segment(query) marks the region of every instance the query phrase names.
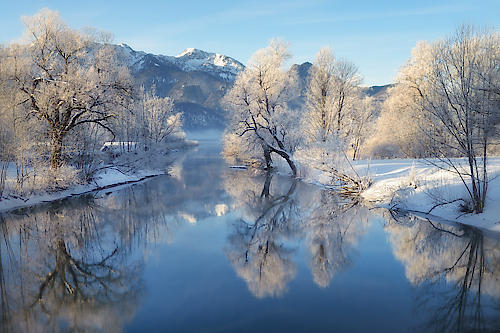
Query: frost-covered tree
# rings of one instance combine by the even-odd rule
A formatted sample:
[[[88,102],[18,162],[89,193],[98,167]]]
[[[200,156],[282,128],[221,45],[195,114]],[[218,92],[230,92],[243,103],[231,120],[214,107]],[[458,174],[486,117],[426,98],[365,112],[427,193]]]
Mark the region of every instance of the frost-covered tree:
[[[46,128],[47,136],[51,146],[50,159],[51,168],[56,169],[61,165],[64,139],[76,128],[85,124],[93,123],[109,131],[108,120],[116,115],[123,107],[128,106],[132,85],[128,69],[118,66],[113,50],[108,44],[96,42],[107,42],[107,36],[91,32],[72,29],[63,22],[58,13],[47,9],[43,9],[32,17],[22,17],[26,27],[26,43],[21,45],[9,45],[6,61],[9,69],[8,78],[15,83],[22,96],[20,102],[26,108],[28,116],[33,116],[41,121],[40,125]]]
[[[11,79],[10,74],[12,70],[10,59],[11,52],[11,48],[0,49],[0,184],[2,182],[1,178],[6,174],[1,172],[1,169],[5,170],[7,163],[15,162],[16,168],[16,183],[15,185],[18,190],[22,188],[25,181],[34,171],[41,162],[41,157],[46,150],[44,146],[36,143],[42,139],[43,126],[39,126],[36,120],[25,116],[25,110],[22,105],[19,105],[24,95],[17,88],[16,83]]]
[[[399,157],[412,158],[418,158],[425,157],[426,152],[425,145],[421,144],[424,138],[419,133],[419,129],[425,125],[422,113],[415,112],[416,108],[414,104],[413,97],[405,86],[401,85],[396,85],[388,90],[388,98],[382,103],[380,114],[376,121],[374,128],[374,134],[368,140],[366,144],[368,152],[371,156],[389,158]]]
[[[349,120],[349,135],[350,149],[352,153],[352,159],[356,160],[360,153],[362,148],[373,132],[375,116],[377,112],[375,103],[372,97],[366,97],[361,99],[355,104]]]
[[[291,156],[296,144],[294,136],[296,133],[298,117],[288,108],[288,102],[294,89],[296,81],[296,73],[285,71],[283,67],[285,62],[290,56],[286,45],[280,41],[273,40],[269,46],[256,52],[243,72],[239,74],[232,88],[225,96],[225,103],[230,111],[230,121],[226,132],[235,134],[247,141],[244,147],[259,147],[260,153],[264,158],[267,168],[272,167],[272,154],[276,154],[285,159],[294,175],[298,172]]]
[[[309,85],[306,92],[306,110],[302,122],[302,129],[308,142],[325,142],[334,137],[339,138],[344,138],[349,135],[348,125],[356,106],[360,99],[358,87],[361,81],[356,66],[349,62],[335,58],[331,49],[327,48],[322,48],[316,56],[316,60],[310,70],[310,78]]]
[[[402,69],[398,77],[398,84],[406,93],[401,95],[411,107],[413,111],[418,117],[418,143],[426,150],[426,155],[436,157],[441,161],[437,166],[445,168],[455,173],[460,177],[468,192],[471,209],[476,213],[481,213],[484,209],[488,184],[488,149],[496,135],[500,121],[499,96],[494,91],[500,84],[500,79],[498,62],[500,51],[500,37],[498,33],[477,32],[471,27],[462,25],[452,37],[432,43],[419,43],[412,53],[412,57]],[[452,159],[453,157],[465,157],[461,160]]]
[[[337,127],[337,123],[335,119],[336,113],[333,93],[334,89],[335,73],[335,59],[331,50],[323,47],[317,55],[315,63],[310,69],[310,80],[309,85],[306,91],[306,111],[302,120],[302,127],[308,142],[312,142],[325,141],[336,134]]]
[[[318,54],[315,62],[310,70],[309,85],[306,90],[305,107],[304,113],[300,123],[299,131],[303,139],[300,146],[293,156],[301,165],[305,166],[306,178],[311,168],[319,171],[330,174],[333,183],[341,185],[345,191],[359,191],[363,185],[360,178],[351,166],[347,158],[348,149],[351,144],[356,155],[365,132],[363,126],[367,123],[371,109],[362,104],[359,89],[360,78],[354,65],[348,62],[336,59],[330,49],[324,48]]]
[[[156,144],[164,142],[169,138],[173,136],[178,136],[182,134],[182,113],[174,111],[174,101],[169,97],[162,98],[157,96],[155,87],[153,86],[151,91],[147,92],[143,90],[140,102],[139,111],[142,122],[141,126],[143,131],[143,136],[146,142],[150,144]]]
[[[266,160],[262,153],[263,149],[262,145],[247,136],[241,136],[236,133],[224,133],[223,142],[224,145],[222,154],[226,160],[231,163],[242,163],[245,165],[249,165],[258,168],[269,168],[270,164],[266,166]],[[271,158],[269,154],[267,162],[271,163]]]

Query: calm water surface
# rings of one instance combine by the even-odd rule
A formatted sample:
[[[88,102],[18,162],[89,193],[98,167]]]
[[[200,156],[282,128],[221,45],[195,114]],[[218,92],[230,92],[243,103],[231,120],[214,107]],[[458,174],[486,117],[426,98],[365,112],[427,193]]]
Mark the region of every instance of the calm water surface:
[[[1,217],[0,256],[1,330],[7,332],[84,331],[127,332],[315,332],[500,331],[500,243],[497,236],[483,234],[479,231],[417,221],[411,218],[368,209],[315,187],[278,176],[253,174],[247,171],[229,169],[219,156],[220,144],[216,141],[203,140],[196,151],[190,151],[172,167],[171,176],[160,177],[117,191],[67,200]]]

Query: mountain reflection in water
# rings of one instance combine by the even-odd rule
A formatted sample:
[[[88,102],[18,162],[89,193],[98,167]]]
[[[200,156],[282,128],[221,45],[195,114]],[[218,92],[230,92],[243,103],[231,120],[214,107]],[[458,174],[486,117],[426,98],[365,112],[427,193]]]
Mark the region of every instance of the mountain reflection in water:
[[[249,171],[228,169],[218,155],[219,146],[215,144],[200,145],[199,151],[190,151],[172,167],[171,176],[158,178],[108,194],[96,194],[59,202],[0,216],[0,280],[1,332],[91,331],[108,332],[153,330],[158,331],[300,331],[309,330],[336,331],[500,331],[500,241],[475,229],[454,227],[368,209],[357,202],[340,197],[333,192],[271,173],[256,174]]]

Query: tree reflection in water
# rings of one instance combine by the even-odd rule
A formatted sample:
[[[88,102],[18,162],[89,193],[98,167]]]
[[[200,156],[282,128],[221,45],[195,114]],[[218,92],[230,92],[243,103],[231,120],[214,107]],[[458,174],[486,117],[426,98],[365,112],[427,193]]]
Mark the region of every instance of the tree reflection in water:
[[[289,188],[285,190],[271,188],[272,174],[268,173],[264,179],[248,177],[229,177],[225,179],[226,189],[235,198],[234,203],[242,214],[243,218],[234,224],[234,231],[229,237],[226,253],[229,260],[235,268],[238,275],[246,281],[250,290],[255,296],[260,298],[268,296],[281,295],[286,289],[287,283],[296,275],[296,268],[291,259],[294,251],[284,243],[284,239],[297,233],[297,226],[294,220],[299,213],[294,197],[297,181],[292,181],[284,185]]]
[[[348,267],[352,261],[351,257],[355,251],[356,245],[361,237],[366,234],[369,224],[369,211],[355,200],[346,200],[333,191],[318,191],[312,203],[313,208],[308,218],[303,225],[302,230],[308,240],[310,255],[309,265],[315,282],[319,287],[327,287],[336,273]]]
[[[500,320],[498,316],[500,308],[500,240],[484,237],[482,231],[464,226],[460,228],[428,221],[417,220],[409,216],[401,216],[387,214],[387,222],[385,227],[390,236],[395,256],[404,264],[407,278],[412,284],[417,286],[417,307],[416,312],[425,318],[422,329],[445,332],[484,331],[500,331]],[[454,286],[446,289],[446,284]]]
[[[224,247],[225,255],[240,278],[244,280],[253,295],[260,298],[284,295],[300,268],[295,258],[304,248],[308,266],[316,286],[332,288],[324,293],[328,297],[336,292],[335,276],[356,261],[357,245],[368,231],[371,214],[367,208],[339,197],[335,193],[276,175],[268,174],[257,176],[241,171],[228,170],[221,181],[217,168],[208,176],[196,167],[184,170],[165,182],[158,181],[127,188],[108,196],[65,201],[41,208],[28,210],[23,214],[9,216],[0,222],[0,331],[120,331],[133,318],[145,287],[141,279],[145,259],[158,243],[172,242],[179,228],[193,221],[213,221],[212,217],[232,212],[223,219],[233,218]],[[458,228],[388,215],[384,226],[396,258],[404,264],[408,281],[415,286],[417,308],[413,311],[423,325],[417,331],[444,331],[499,330],[500,294],[500,242],[486,236],[474,229]],[[402,280],[397,271],[387,283]],[[391,256],[380,256],[381,260],[392,260]],[[379,235],[370,240],[380,242]],[[345,275],[361,273],[350,271]]]
[[[32,332],[43,331],[56,331],[62,328],[78,331],[120,331],[126,321],[132,318],[141,288],[139,282],[140,262],[128,260],[126,248],[117,246],[117,240],[105,233],[105,224],[98,207],[83,200],[60,204],[54,204],[47,210],[34,211],[28,214],[10,218],[1,224],[2,232],[1,260],[2,274],[1,286],[2,292],[2,329],[7,330]]]
[[[127,188],[115,194],[95,199],[91,197],[69,200],[30,210],[23,214],[1,217],[0,272],[1,330],[27,332],[68,330],[117,332],[122,330],[125,324],[133,318],[140,297],[144,288],[141,281],[144,257],[148,254],[148,248],[159,242],[172,241],[175,232],[184,221],[170,203],[165,203],[162,188],[151,183]]]
[[[368,223],[367,210],[358,206],[353,202],[338,197],[332,192],[319,190],[290,179],[275,177],[270,172],[261,177],[254,177],[243,172],[225,174],[225,188],[233,200],[233,209],[241,213],[241,218],[233,223],[233,231],[229,237],[226,249],[226,255],[240,277],[245,280],[251,293],[259,298],[282,295],[286,290],[287,284],[294,278],[297,269],[292,260],[295,249],[292,241],[305,238],[309,240],[310,259],[310,267],[316,284],[322,287],[328,286],[334,274],[348,265],[350,261],[349,256],[358,240],[366,231]],[[302,187],[297,191],[298,185]]]

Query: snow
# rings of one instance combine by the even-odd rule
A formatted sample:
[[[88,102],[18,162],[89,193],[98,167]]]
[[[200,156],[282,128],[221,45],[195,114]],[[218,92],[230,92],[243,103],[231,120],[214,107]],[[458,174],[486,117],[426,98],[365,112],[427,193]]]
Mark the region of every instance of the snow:
[[[122,43],[117,45],[116,49],[119,56],[127,61],[129,66],[132,67],[142,68],[142,67],[144,63],[144,58],[146,55],[146,53],[141,51],[136,51],[132,49],[129,45]]]
[[[372,178],[373,182],[371,186],[360,195],[366,202],[389,208],[393,206],[412,211],[427,212],[440,201],[447,202],[460,198],[467,198],[466,188],[457,175],[448,171],[437,168],[424,161],[408,159],[357,161],[355,167],[361,176],[366,175]],[[500,231],[500,156],[489,159],[489,170],[490,180],[486,202],[486,208],[482,214],[472,214],[462,215],[458,210],[458,202],[437,207],[430,213],[441,218],[495,231]]]
[[[185,71],[194,71],[196,70],[201,71],[218,72],[220,77],[224,79],[233,79],[239,72],[243,70],[243,65],[231,58],[220,54],[210,53],[200,50],[192,48],[188,48],[175,57],[175,63]]]
[[[66,190],[49,193],[40,193],[31,195],[26,198],[15,196],[0,199],[0,213],[22,208],[35,206],[44,203],[71,197],[99,190],[107,189],[111,187],[117,190],[120,186],[136,182],[138,182],[151,177],[165,174],[165,172],[158,170],[144,170],[130,174],[124,174],[116,170],[109,169],[99,174],[92,184],[77,185]]]
[[[134,149],[138,146],[138,142],[130,141],[129,142],[125,141],[108,141],[103,144],[103,145],[100,149],[100,151],[108,151],[119,152],[120,150],[121,149],[126,150],[127,148]]]
[[[227,65],[226,57],[220,54],[215,54],[214,60],[213,62],[215,66],[223,67]]]
[[[26,197],[12,196],[0,199],[0,213],[22,208],[34,206],[48,202],[80,195],[94,191],[112,188],[117,189],[124,185],[144,180],[151,177],[166,174],[165,170],[142,170],[127,174],[121,172],[116,169],[110,169],[112,168],[104,170],[97,175],[92,183],[79,185],[74,186],[66,190],[48,193],[39,192]],[[16,176],[11,174],[14,178]]]
[[[122,56],[127,62],[133,71],[138,71],[144,67],[146,55],[154,58],[153,65],[160,68],[162,64],[169,64],[174,65],[187,72],[194,71],[198,71],[207,72],[217,76],[224,80],[229,81],[234,80],[237,75],[245,68],[241,63],[230,57],[220,54],[208,52],[193,48],[187,48],[182,52],[175,56],[157,55],[148,54],[141,51],[136,51],[126,44],[115,45],[118,50],[118,54]]]
[[[193,48],[186,48],[185,50],[176,56],[174,57],[179,58],[187,56],[204,57],[206,57],[206,52]]]

